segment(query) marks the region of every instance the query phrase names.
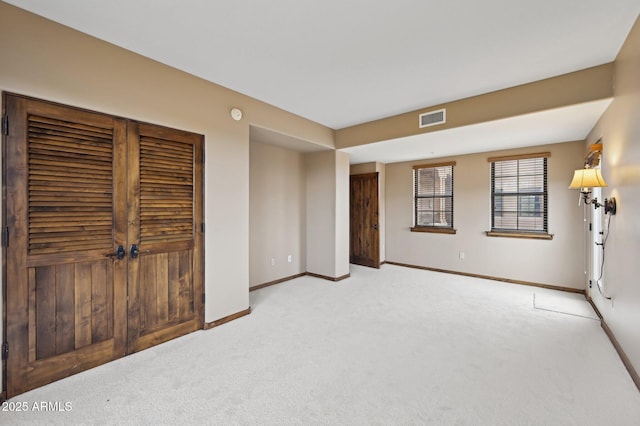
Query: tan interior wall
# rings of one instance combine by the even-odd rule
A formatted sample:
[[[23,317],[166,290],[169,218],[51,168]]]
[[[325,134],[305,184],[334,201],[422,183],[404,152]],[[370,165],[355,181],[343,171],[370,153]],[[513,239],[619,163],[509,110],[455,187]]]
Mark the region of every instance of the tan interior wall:
[[[307,272],[332,277],[335,270],[335,259],[333,255],[333,249],[335,245],[335,234],[326,230],[335,228],[336,207],[335,192],[336,179],[335,172],[335,153],[330,151],[305,154],[307,205],[306,209],[307,237]]]
[[[280,147],[254,142],[250,143],[250,225],[249,286],[255,286],[306,272],[306,174],[303,154]],[[287,260],[291,255],[291,263]]]
[[[636,370],[640,373],[640,288],[638,278],[640,274],[640,263],[637,258],[640,251],[640,227],[637,222],[640,215],[640,18],[634,25],[615,62],[615,79],[616,83],[613,102],[587,138],[588,143],[594,143],[597,139],[602,138],[604,152],[601,160],[602,173],[609,187],[603,189],[603,197],[613,196],[617,199],[618,213],[611,218],[610,233],[606,246],[603,285],[606,294],[612,297],[611,301],[605,300],[594,287],[589,293]]]
[[[434,106],[338,130],[336,134],[336,147],[340,149],[359,145],[474,124],[596,100],[610,98],[613,94],[613,62],[580,71],[502,90]],[[419,114],[439,109],[446,108],[446,123],[429,127],[419,128]]]
[[[349,259],[350,249],[349,243],[350,235],[350,209],[349,201],[350,197],[349,164],[349,155],[339,151],[333,151],[335,166],[335,179],[334,196],[336,208],[335,213],[335,233],[336,239],[333,251],[334,255],[334,267],[333,278],[344,277],[350,273]]]
[[[4,43],[0,64],[0,90],[7,91],[204,134],[206,159],[205,168],[205,289],[207,296],[205,320],[210,322],[246,309],[249,305],[249,123],[333,148],[334,131],[318,124],[104,42],[4,3],[0,1],[0,39]],[[238,122],[231,119],[229,112],[233,106],[244,110],[244,118]]]
[[[307,216],[307,272],[330,278],[340,278],[349,273],[349,155],[333,150],[305,154],[307,204],[306,208]]]
[[[580,289],[584,288],[584,259],[579,248],[583,246],[582,227],[582,208],[577,205],[578,193],[567,189],[574,170],[582,165],[584,150],[583,141],[530,148],[444,158],[437,161],[456,161],[454,172],[454,228],[458,229],[456,235],[414,232],[409,229],[413,224],[413,182],[412,165],[417,164],[429,164],[424,160],[391,164],[386,165],[386,260],[390,261],[453,271]],[[490,230],[490,165],[486,158],[494,156],[551,151],[551,156],[548,161],[549,222],[549,233],[554,234],[553,240],[542,240],[489,237],[484,232]],[[464,252],[464,260],[460,260],[460,252]]]
[[[0,90],[8,91],[204,134],[206,155],[205,174],[205,288],[208,295],[204,320],[213,321],[248,308],[249,281],[250,165],[249,123],[332,148],[346,147],[419,133],[416,114],[441,107],[437,106],[336,131],[39,17],[0,1],[0,37],[4,47],[0,64]],[[575,193],[566,189],[573,169],[580,166],[584,148],[581,142],[542,147],[553,152],[550,163],[550,231],[556,235],[552,241],[521,240],[485,237],[483,231],[488,230],[488,167],[485,154],[456,157],[456,236],[410,233],[411,220],[411,162],[386,165],[387,260],[578,288],[582,288],[584,264],[582,256],[566,255],[583,246],[581,230],[582,212]],[[609,307],[597,302],[636,368],[640,369],[640,339],[637,329],[640,300],[640,287],[635,284],[640,273],[634,255],[639,252],[637,217],[640,174],[639,122],[631,117],[640,117],[639,61],[640,33],[637,22],[616,62],[580,72],[442,105],[447,107],[447,126],[453,127],[613,96],[615,100],[588,140],[593,141],[602,134],[606,146],[603,169],[610,186],[606,193],[619,198],[620,213],[614,219],[606,275],[618,304]],[[312,271],[317,265],[321,274],[338,276],[349,269],[343,254],[346,236],[348,260],[348,232],[344,232],[345,208],[345,153],[326,152],[334,157],[328,163],[305,156],[307,192],[311,182],[326,178],[333,182],[333,191],[307,204],[332,213],[317,225],[307,223],[307,270]],[[322,242],[324,225],[334,229],[325,252],[317,256],[309,253],[310,235]],[[228,116],[232,106],[244,110],[244,118],[237,123]],[[458,260],[458,251],[465,251],[465,261]],[[617,88],[613,92],[614,67]],[[437,131],[446,126],[422,131]]]

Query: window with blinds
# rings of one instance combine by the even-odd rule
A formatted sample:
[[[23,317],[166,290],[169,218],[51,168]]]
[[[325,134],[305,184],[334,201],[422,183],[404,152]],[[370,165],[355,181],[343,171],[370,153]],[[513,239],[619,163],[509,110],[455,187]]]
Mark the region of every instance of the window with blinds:
[[[492,207],[491,222],[491,232],[548,233],[548,203],[547,180],[547,161],[548,153],[511,157],[490,158],[491,168],[491,203]]]
[[[413,231],[432,230],[453,230],[453,202],[454,168],[455,162],[414,166],[414,224]]]

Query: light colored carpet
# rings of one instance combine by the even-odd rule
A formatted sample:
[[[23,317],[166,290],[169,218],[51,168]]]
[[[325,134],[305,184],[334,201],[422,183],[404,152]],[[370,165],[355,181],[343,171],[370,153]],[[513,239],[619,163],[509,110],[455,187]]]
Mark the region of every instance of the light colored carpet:
[[[587,318],[600,321],[592,306],[587,301],[583,295],[563,292],[554,292],[544,291],[542,292],[534,292],[533,297],[533,304],[534,308],[562,314],[571,315]]]
[[[0,424],[109,424],[316,425],[637,425],[640,418],[640,395],[597,320],[533,308],[532,293],[564,297],[560,292],[386,265],[380,270],[351,266],[352,278],[337,283],[306,277],[251,292],[252,314],[212,330],[195,333],[13,398],[11,402],[37,403],[41,401],[71,402],[71,412],[0,412]]]

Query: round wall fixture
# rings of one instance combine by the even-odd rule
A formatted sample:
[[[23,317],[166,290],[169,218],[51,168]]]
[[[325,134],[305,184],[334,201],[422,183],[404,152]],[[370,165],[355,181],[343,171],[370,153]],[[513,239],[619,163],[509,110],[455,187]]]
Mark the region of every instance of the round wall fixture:
[[[232,108],[230,112],[232,118],[237,121],[241,120],[243,114],[241,110],[238,108]]]

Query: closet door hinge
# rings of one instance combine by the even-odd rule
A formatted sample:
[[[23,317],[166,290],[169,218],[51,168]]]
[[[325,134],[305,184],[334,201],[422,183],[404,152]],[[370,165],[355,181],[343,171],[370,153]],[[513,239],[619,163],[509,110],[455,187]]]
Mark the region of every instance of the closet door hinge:
[[[2,230],[2,246],[4,247],[8,247],[9,245],[9,229],[10,228],[6,227]]]
[[[5,136],[9,134],[9,121],[7,113],[2,116],[2,134],[5,135]]]
[[[205,303],[206,297],[204,292],[202,295],[202,304],[204,305]]]
[[[2,346],[2,360],[7,360],[9,355],[9,347],[8,342],[4,342]]]

